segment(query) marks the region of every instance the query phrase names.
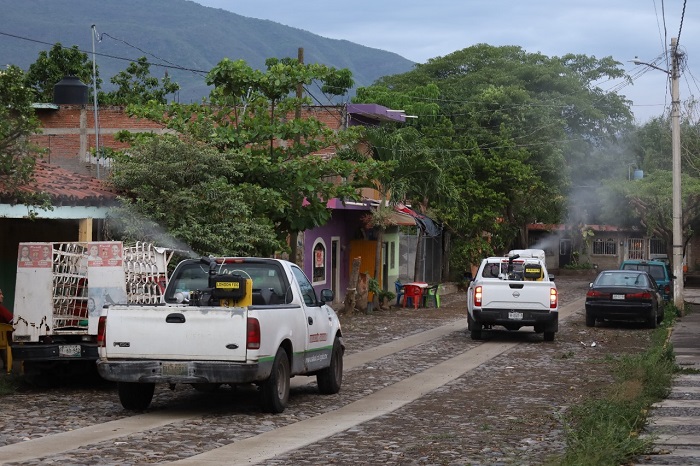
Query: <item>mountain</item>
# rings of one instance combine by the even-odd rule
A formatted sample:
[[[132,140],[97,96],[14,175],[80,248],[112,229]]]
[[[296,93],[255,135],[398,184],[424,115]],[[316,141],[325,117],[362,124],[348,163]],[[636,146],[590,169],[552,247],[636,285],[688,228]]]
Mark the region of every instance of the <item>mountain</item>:
[[[16,64],[26,70],[37,58],[40,51],[49,49],[58,42],[67,47],[76,45],[92,59],[93,42],[103,89],[110,89],[109,79],[141,56],[146,56],[151,65],[151,75],[162,77],[166,71],[182,88],[177,98],[181,103],[198,101],[209,93],[204,78],[205,74],[225,57],[235,60],[242,59],[254,68],[262,69],[267,58],[298,57],[298,48],[304,48],[304,62],[351,69],[356,86],[368,86],[380,77],[409,71],[415,63],[394,53],[359,45],[348,41],[325,38],[309,32],[270,21],[245,17],[225,10],[207,7],[188,0],[0,0],[0,64]],[[154,64],[174,65],[185,70],[161,67]],[[93,40],[92,24],[101,40]],[[318,89],[315,97],[323,96]]]

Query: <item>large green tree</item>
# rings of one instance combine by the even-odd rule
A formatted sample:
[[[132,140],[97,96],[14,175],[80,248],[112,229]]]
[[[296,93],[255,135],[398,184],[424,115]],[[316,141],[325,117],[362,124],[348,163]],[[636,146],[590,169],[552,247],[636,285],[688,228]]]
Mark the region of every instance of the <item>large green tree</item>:
[[[0,71],[0,185],[4,202],[35,205],[46,205],[47,199],[39,193],[32,194],[21,188],[33,180],[36,157],[42,154],[40,150],[29,142],[29,136],[39,131],[40,124],[32,105],[34,96],[32,91],[24,85],[24,73],[19,67],[12,65]]]
[[[330,218],[331,212],[325,205],[331,198],[356,199],[359,186],[368,186],[372,175],[381,171],[381,164],[365,159],[355,149],[358,133],[352,130],[337,131],[323,123],[311,113],[301,118],[295,117],[299,109],[312,103],[308,97],[296,95],[298,87],[318,82],[328,91],[341,87],[346,89],[352,84],[348,72],[316,64],[303,64],[293,59],[269,60],[266,70],[254,70],[244,62],[224,59],[208,74],[207,84],[215,86],[206,104],[171,104],[164,106],[152,101],[147,107],[131,107],[136,114],[162,121],[170,128],[185,136],[190,143],[208,147],[218,152],[220,159],[236,171],[236,176],[225,179],[233,191],[253,186],[268,195],[245,195],[249,212],[228,208],[225,214],[243,223],[256,222],[265,217],[276,234],[281,249],[289,241],[292,259],[297,261],[297,232],[325,224]],[[132,193],[136,202],[140,202],[139,186],[147,180],[121,185],[122,189]],[[169,187],[175,195],[188,186],[182,179],[174,179]],[[200,215],[196,210],[187,210],[203,224],[218,221],[217,217]],[[228,249],[222,244],[217,252],[234,254],[240,251]],[[141,163],[148,164],[148,158],[142,158]],[[259,253],[270,252],[258,248]]]
[[[36,61],[30,65],[25,76],[25,84],[35,92],[35,102],[52,102],[54,97],[54,85],[67,76],[76,76],[85,84],[90,86],[90,93],[93,88],[93,66],[86,53],[80,51],[77,46],[65,47],[60,43],[56,43],[49,51],[41,51]],[[97,88],[99,92],[101,82],[97,65],[94,72],[97,78]]]
[[[483,233],[488,233],[488,248],[497,252],[525,242],[524,232],[528,222],[566,222],[567,195],[572,183],[571,173],[581,174],[589,165],[591,154],[605,145],[617,143],[619,133],[630,127],[632,120],[628,101],[618,94],[602,90],[596,83],[625,77],[621,64],[609,58],[598,59],[581,55],[550,57],[537,53],[528,53],[516,46],[493,47],[484,43],[418,65],[409,73],[382,78],[377,85],[402,95],[418,86],[436,85],[439,90],[439,98],[430,100],[440,105],[439,115],[449,119],[453,133],[450,144],[436,140],[437,148],[450,150],[450,196],[444,198],[443,212],[459,238],[484,246]],[[440,209],[442,202],[432,202],[434,210]]]
[[[276,191],[245,182],[238,168],[246,162],[229,154],[223,154],[209,146],[180,139],[172,135],[160,137],[137,138],[128,152],[116,154],[115,168],[110,179],[116,188],[128,194],[124,207],[112,217],[112,225],[122,236],[152,240],[160,244],[167,244],[170,236],[176,238],[199,254],[228,255],[269,255],[283,248],[276,237],[274,226],[262,209],[256,209],[260,204],[281,205],[284,201]]]

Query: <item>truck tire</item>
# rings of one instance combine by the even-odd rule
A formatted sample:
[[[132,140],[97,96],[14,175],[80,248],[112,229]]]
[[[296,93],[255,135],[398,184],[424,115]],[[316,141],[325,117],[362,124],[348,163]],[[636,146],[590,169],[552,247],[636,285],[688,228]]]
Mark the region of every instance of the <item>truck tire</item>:
[[[555,332],[553,331],[544,331],[543,333],[543,337],[544,341],[549,342],[555,341],[554,340],[555,336]]]
[[[270,377],[261,384],[262,407],[265,412],[274,413],[274,414],[283,412],[288,402],[290,386],[290,365],[287,353],[281,346],[277,351],[274,361]]]
[[[481,340],[482,338],[482,324],[474,321],[473,320],[471,324],[470,335],[472,340]]]
[[[330,363],[328,367],[322,370],[317,373],[317,382],[320,394],[335,394],[339,392],[342,384],[343,368],[343,349],[338,337],[336,337],[334,341],[333,347],[330,359]]]
[[[141,411],[147,409],[152,400],[154,392],[155,384],[153,383],[118,382],[118,388],[119,398],[122,405],[126,410]]]

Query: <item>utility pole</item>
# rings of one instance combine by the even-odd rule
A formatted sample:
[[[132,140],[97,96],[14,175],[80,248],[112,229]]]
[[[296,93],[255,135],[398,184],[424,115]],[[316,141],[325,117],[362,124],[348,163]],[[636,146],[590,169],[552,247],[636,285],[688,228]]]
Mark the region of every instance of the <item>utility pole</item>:
[[[92,33],[92,67],[93,89],[93,97],[94,129],[95,134],[96,168],[96,178],[100,179],[100,154],[99,131],[98,104],[97,93],[95,47],[95,40],[97,33],[95,24],[91,25]]]
[[[679,79],[680,74],[677,49],[677,38],[672,38],[670,50],[671,58],[671,72],[655,65],[637,60],[633,60],[634,65],[644,65],[664,72],[670,77],[671,83],[672,105],[671,114],[672,148],[672,240],[673,285],[674,305],[679,309],[680,313],[684,315],[683,255],[684,249],[684,244],[682,232],[681,166],[680,141],[680,112]]]
[[[671,78],[672,102],[671,118],[672,140],[672,174],[673,194],[672,198],[673,232],[673,269],[675,277],[673,282],[674,302],[675,306],[684,314],[683,248],[682,221],[681,178],[680,132],[679,68],[677,50],[677,38],[671,38],[671,57],[672,61]]]

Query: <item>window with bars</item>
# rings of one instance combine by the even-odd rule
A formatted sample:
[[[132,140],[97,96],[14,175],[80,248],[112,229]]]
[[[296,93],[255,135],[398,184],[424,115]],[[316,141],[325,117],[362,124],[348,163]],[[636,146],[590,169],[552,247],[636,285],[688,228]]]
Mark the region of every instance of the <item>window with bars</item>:
[[[649,250],[650,255],[653,254],[666,254],[666,243],[663,239],[659,238],[651,238],[649,241],[649,246],[650,252]]]
[[[592,253],[595,255],[617,255],[617,241],[613,238],[604,239],[594,239],[592,246]]]

